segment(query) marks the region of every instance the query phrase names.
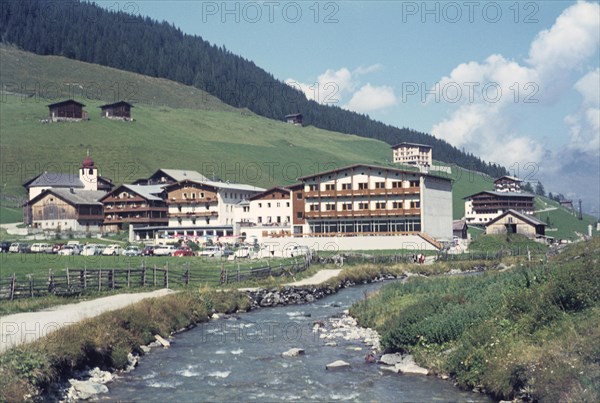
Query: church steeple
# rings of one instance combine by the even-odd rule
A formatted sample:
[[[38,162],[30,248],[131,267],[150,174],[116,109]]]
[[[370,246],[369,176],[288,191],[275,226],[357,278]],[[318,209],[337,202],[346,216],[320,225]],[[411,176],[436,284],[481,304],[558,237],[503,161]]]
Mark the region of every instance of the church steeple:
[[[81,166],[79,170],[79,175],[80,179],[84,186],[84,190],[98,190],[98,185],[97,181],[98,177],[98,170],[95,166],[93,159],[89,156],[89,149],[86,156],[83,160]]]

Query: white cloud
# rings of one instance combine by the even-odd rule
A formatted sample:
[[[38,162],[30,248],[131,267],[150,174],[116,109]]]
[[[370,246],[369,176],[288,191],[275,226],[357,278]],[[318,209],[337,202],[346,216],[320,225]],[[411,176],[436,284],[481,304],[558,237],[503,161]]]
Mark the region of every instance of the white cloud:
[[[600,156],[600,68],[588,73],[576,82],[573,88],[581,94],[582,100],[579,110],[565,117],[565,123],[570,127],[569,134],[569,148],[593,156]]]
[[[343,107],[357,112],[364,113],[380,110],[395,105],[397,101],[393,88],[388,86],[372,86],[369,82],[354,93],[348,104]]]
[[[544,105],[555,101],[574,88],[582,94],[584,102],[578,112],[568,116],[565,120],[570,127],[571,146],[579,151],[592,147],[598,150],[598,71],[589,73],[575,84],[563,85],[569,81],[569,73],[581,68],[598,50],[600,38],[600,6],[595,3],[578,2],[563,11],[551,28],[540,32],[530,45],[529,58],[524,65],[498,54],[492,54],[482,62],[472,61],[460,64],[452,70],[448,76],[443,76],[432,90],[440,91],[436,100],[457,105],[447,118],[432,126],[432,135],[445,139],[455,146],[464,147],[488,160],[510,166],[515,162],[522,163],[528,162],[543,163],[548,152],[544,146],[530,136],[519,132],[513,103],[524,104],[532,101]],[[463,90],[459,100],[449,100],[444,90],[456,86]],[[501,97],[495,96],[497,91],[501,91]],[[482,91],[487,86],[489,93]]]
[[[564,10],[551,28],[540,32],[532,43],[530,48],[528,62],[541,72],[563,70],[570,70],[576,68],[589,57],[595,54],[599,46],[600,18],[600,7],[598,3],[579,2]]]
[[[343,67],[337,70],[332,69],[328,69],[323,73],[319,75],[314,83],[310,84],[305,83],[292,79],[285,80],[285,83],[303,92],[307,98],[322,104],[340,104],[346,99],[351,98],[348,102],[341,107],[359,112],[372,112],[377,110],[384,109],[397,103],[393,88],[386,86],[374,86],[369,83],[361,85],[359,77],[379,71],[384,67],[380,64],[373,64],[366,66],[360,66],[351,71],[348,67]]]

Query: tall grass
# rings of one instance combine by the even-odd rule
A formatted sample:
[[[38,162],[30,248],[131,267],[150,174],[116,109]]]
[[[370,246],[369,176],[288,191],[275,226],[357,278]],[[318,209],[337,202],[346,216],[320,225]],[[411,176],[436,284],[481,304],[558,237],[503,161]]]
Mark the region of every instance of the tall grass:
[[[350,310],[362,325],[375,327],[382,335],[383,346],[387,349],[412,352],[421,363],[436,372],[451,375],[462,385],[470,387],[482,387],[499,398],[525,397],[543,401],[598,400],[600,396],[600,291],[600,239],[574,245],[548,263],[530,267],[521,266],[510,271],[449,278],[415,278],[404,284],[390,284],[373,297],[356,303]]]

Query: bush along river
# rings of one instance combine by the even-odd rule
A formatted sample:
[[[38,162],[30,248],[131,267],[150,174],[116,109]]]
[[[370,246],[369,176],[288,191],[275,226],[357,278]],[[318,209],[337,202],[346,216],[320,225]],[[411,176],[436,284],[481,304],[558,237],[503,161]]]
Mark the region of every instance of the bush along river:
[[[378,337],[375,332],[353,326],[353,319],[344,315],[350,305],[381,287],[382,283],[374,283],[345,289],[308,304],[259,309],[244,313],[224,316],[177,335],[168,349],[155,349],[149,354],[143,357],[134,371],[119,375],[108,385],[109,391],[95,397],[101,401],[118,401],[162,402],[167,401],[380,401],[384,402],[417,401],[451,401],[490,402],[488,396],[459,390],[450,383],[433,376],[395,373],[393,361],[390,366],[373,363],[373,355],[377,356]],[[329,366],[336,362],[340,367]]]

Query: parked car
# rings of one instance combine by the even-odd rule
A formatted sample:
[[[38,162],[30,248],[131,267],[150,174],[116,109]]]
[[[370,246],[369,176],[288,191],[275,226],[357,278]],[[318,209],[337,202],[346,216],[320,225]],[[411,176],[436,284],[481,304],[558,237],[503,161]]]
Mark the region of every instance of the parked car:
[[[81,253],[81,249],[76,245],[64,245],[58,252],[59,255],[66,256],[80,255]]]
[[[50,253],[57,254],[65,245],[66,244],[59,243],[55,244],[54,244],[52,248],[52,252]]]
[[[182,246],[173,252],[173,256],[180,256],[178,257],[187,256],[194,256],[194,252],[193,251],[190,247],[184,246]]]
[[[14,253],[30,253],[31,251],[29,244],[25,243],[24,243],[15,242],[11,244],[9,248],[9,252]]]
[[[35,243],[31,245],[31,252],[34,253],[52,253],[52,245],[51,245],[47,243]]]
[[[141,253],[142,256],[153,256],[154,254],[155,247],[153,246],[145,246]]]
[[[173,245],[160,245],[154,248],[154,256],[171,256],[175,252],[177,248]]]
[[[217,246],[208,246],[198,253],[198,256],[215,257],[217,257],[221,255],[221,251],[219,247]]]
[[[284,249],[283,257],[291,257],[304,256],[308,254],[310,249],[306,246],[294,245],[290,245]]]
[[[114,256],[122,254],[123,250],[123,249],[120,245],[116,244],[112,244],[108,246],[103,250],[102,255],[107,256],[113,255]]]
[[[84,246],[82,250],[81,255],[86,256],[90,256],[99,255],[101,254],[103,250],[102,246],[101,246],[97,244],[89,244]]]
[[[0,244],[0,253],[8,253],[11,245],[12,245],[13,242],[11,241],[2,241]]]
[[[141,252],[138,246],[132,245],[129,246],[123,250],[122,255],[125,256],[140,256],[141,254]]]

